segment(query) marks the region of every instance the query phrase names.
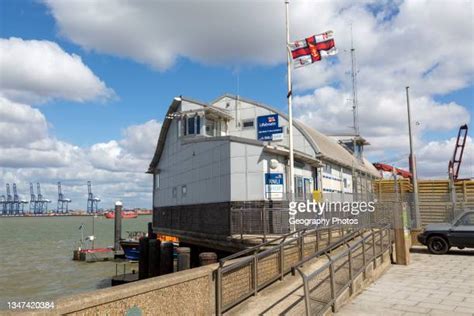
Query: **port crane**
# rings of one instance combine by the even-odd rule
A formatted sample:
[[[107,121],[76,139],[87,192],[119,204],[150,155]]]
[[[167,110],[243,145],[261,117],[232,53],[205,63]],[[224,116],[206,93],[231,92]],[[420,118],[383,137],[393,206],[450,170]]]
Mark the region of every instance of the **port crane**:
[[[87,209],[87,213],[97,213],[98,209],[98,203],[101,201],[99,197],[95,196],[92,192],[91,184],[91,180],[87,182],[88,188],[88,192]]]
[[[7,203],[6,205],[6,199],[5,195],[1,195],[0,198],[1,213],[2,215],[6,215],[7,214],[6,207]]]
[[[65,198],[63,193],[62,192],[61,182],[58,182],[58,194],[57,209],[57,213],[68,213],[68,205],[71,201],[71,199],[67,198]]]
[[[29,209],[29,213],[37,214],[38,203],[37,202],[36,195],[34,194],[34,190],[33,183],[30,182],[30,198]]]
[[[11,194],[10,188],[10,184],[7,183],[6,186],[6,203],[5,201],[7,208],[6,206],[7,215],[11,215],[13,212],[13,198]]]
[[[37,213],[42,214],[47,212],[48,207],[48,203],[51,203],[51,201],[42,197],[44,196],[41,193],[41,189],[39,181],[37,184]]]
[[[448,172],[449,178],[453,181],[458,180],[459,172],[462,161],[462,159],[467,138],[468,128],[467,124],[463,124],[465,125],[460,126],[458,133],[456,142],[452,159],[449,161],[448,168]]]

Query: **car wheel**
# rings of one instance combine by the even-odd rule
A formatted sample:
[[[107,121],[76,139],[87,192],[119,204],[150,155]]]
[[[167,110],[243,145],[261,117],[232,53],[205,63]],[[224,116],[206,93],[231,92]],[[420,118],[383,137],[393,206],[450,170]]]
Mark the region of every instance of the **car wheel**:
[[[443,254],[447,253],[450,247],[447,241],[443,237],[437,236],[433,236],[428,239],[428,248],[431,253],[436,254]]]

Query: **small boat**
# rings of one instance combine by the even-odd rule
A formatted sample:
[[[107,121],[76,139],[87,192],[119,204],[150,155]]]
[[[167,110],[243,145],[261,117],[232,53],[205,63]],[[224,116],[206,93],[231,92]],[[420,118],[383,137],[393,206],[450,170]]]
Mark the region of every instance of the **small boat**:
[[[124,252],[125,258],[129,260],[139,260],[139,253],[140,255],[139,246],[139,242],[140,238],[148,236],[148,234],[138,231],[127,232],[128,238],[120,240],[120,244]],[[174,257],[177,257],[176,249],[179,245],[179,239],[175,237],[163,235],[157,235],[157,239],[163,242],[172,242],[174,245]]]
[[[123,219],[137,218],[138,215],[137,212],[131,211],[122,211],[121,214]],[[114,219],[115,217],[115,213],[114,211],[111,211],[104,213],[105,218],[110,219]]]
[[[125,258],[129,260],[139,261],[139,239],[148,235],[144,232],[136,231],[130,231],[132,232],[127,232],[129,236],[125,239],[120,240],[120,244],[124,252]]]

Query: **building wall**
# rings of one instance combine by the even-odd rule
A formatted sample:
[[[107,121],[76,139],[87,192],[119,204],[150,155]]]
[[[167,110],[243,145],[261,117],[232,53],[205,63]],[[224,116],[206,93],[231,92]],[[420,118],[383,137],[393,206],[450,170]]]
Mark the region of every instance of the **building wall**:
[[[256,117],[261,116],[268,115],[276,113],[265,108],[239,100],[238,103],[234,98],[226,97],[221,99],[213,105],[222,109],[224,109],[235,118],[228,125],[230,135],[232,135],[257,140],[257,127]],[[294,141],[294,149],[315,157],[316,153],[310,144],[297,128],[294,128],[293,143]],[[288,142],[289,138],[287,126],[288,126],[288,121],[280,115],[279,118],[279,123],[280,127],[283,127],[284,139],[280,141],[271,142],[276,145],[289,146]],[[254,128],[244,128],[241,122],[247,120],[254,120]]]
[[[178,138],[178,120],[173,120],[169,129],[162,156],[158,164],[159,176],[155,176],[154,203],[154,207],[190,204],[212,203],[226,201],[230,201],[230,159],[229,161],[230,148],[228,140],[216,140],[201,142],[193,142],[190,137]],[[183,192],[184,185],[186,193]]]

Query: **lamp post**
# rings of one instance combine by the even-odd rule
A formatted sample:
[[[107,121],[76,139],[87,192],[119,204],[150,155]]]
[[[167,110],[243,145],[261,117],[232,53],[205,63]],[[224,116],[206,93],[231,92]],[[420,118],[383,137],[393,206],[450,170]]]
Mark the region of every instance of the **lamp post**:
[[[411,113],[409,97],[409,86],[406,86],[407,109],[408,117],[409,144],[410,148],[409,165],[412,176],[412,180],[414,196],[415,223],[415,228],[421,228],[419,205],[418,190],[417,179],[416,160],[413,148],[412,126],[411,121]]]

